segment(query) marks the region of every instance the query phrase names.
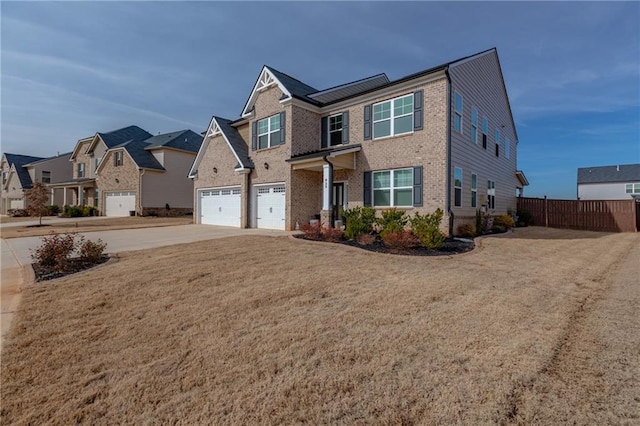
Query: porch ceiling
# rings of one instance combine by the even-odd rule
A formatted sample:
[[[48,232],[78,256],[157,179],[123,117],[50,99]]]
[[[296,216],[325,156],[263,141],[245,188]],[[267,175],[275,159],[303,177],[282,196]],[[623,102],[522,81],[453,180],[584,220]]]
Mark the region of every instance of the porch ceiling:
[[[298,159],[294,158],[288,160],[292,166],[292,170],[301,170],[322,171],[325,164],[324,157],[333,164],[334,170],[348,169],[352,170],[356,168],[356,155],[361,149],[360,145],[333,150],[326,150],[307,155]]]

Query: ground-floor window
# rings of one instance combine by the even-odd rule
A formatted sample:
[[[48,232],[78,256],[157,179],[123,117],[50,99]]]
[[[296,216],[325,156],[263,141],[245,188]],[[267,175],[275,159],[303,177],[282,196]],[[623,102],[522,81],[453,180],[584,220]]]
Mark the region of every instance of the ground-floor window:
[[[487,200],[487,207],[490,209],[495,209],[495,181],[489,180],[488,179]]]
[[[401,169],[373,172],[373,200],[374,207],[395,206],[413,206],[413,168]]]
[[[472,173],[471,178],[471,207],[477,207],[477,175]]]

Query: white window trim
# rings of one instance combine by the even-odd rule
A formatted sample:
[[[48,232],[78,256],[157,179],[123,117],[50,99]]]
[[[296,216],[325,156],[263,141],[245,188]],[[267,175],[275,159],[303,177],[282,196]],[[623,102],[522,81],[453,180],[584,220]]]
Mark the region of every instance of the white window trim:
[[[471,140],[473,143],[478,144],[478,126],[477,124],[479,113],[478,109],[476,107],[472,107],[471,110],[471,133],[470,131]],[[475,113],[475,120],[474,117],[474,111]]]
[[[454,167],[454,207],[462,207],[463,203],[463,193],[462,189],[463,185],[463,169],[458,167]],[[460,205],[456,204],[455,196],[455,192],[456,188],[460,190]],[[460,186],[456,186],[456,173],[459,169],[460,173]]]
[[[454,94],[454,130],[460,133],[460,134],[464,134],[463,131],[463,117],[464,105],[464,101],[463,97],[459,92],[455,91]],[[457,96],[459,96],[461,100],[461,109],[459,112],[456,108],[456,100]],[[459,130],[455,128],[455,119],[456,115],[459,119],[460,124],[460,128]]]
[[[277,132],[281,131],[281,124],[275,129],[270,128],[272,124],[271,119],[277,116],[280,118],[280,114],[274,114],[274,115],[258,120],[257,127],[258,134],[257,137],[257,150],[271,148],[280,145],[280,141],[279,138],[276,144],[272,144],[272,135]],[[260,133],[260,122],[266,121],[267,119],[267,133]],[[268,145],[265,147],[260,147],[260,137],[266,135],[267,135],[267,139]]]
[[[327,143],[329,147],[334,146],[336,146],[342,144],[342,135],[344,123],[343,124],[342,119],[343,113],[340,113],[329,116],[327,123],[328,131],[327,139],[328,137]],[[340,129],[338,130],[331,130],[331,119],[336,117],[340,117],[341,123]],[[332,133],[337,133],[339,132],[340,134],[340,143],[336,145],[332,145],[331,141],[332,143],[331,137]]]
[[[625,186],[625,193],[628,194],[640,194],[640,183],[626,183]],[[630,186],[631,191],[630,192],[627,188]]]
[[[114,166],[118,167],[123,165],[124,160],[123,151],[115,151],[114,154],[115,159],[114,160]]]
[[[410,97],[414,97],[414,93],[405,95],[383,101],[379,102],[373,104],[371,108],[372,119],[371,123],[372,138],[376,140],[413,133],[414,122],[413,121],[413,117],[415,106],[415,104],[410,113],[406,113],[401,115],[395,116],[395,109],[394,104],[396,100],[402,99]],[[412,121],[411,130],[406,132],[400,133],[395,133],[395,120],[407,116],[412,116]],[[390,110],[390,117],[388,118],[377,120],[374,119],[374,110],[376,105],[387,103],[388,101],[391,105]],[[386,121],[388,120],[390,121],[390,134],[376,137],[375,132],[375,124]],[[416,99],[412,99],[412,103],[413,105]]]
[[[471,192],[472,198],[471,203],[471,207],[476,208],[478,207],[477,200],[477,188],[478,176],[476,173],[472,173],[471,176]],[[475,188],[474,185],[474,176],[475,178]]]
[[[85,176],[85,164],[83,163],[78,163],[78,171],[77,169],[78,178],[84,178]]]
[[[371,178],[372,180],[371,185],[373,193],[372,194],[372,206],[375,208],[404,207],[413,207],[413,185],[409,186],[404,186],[394,187],[394,172],[401,171],[410,170],[413,177],[414,169],[412,168],[399,168],[401,169],[396,169],[380,170],[372,172]],[[394,198],[395,190],[402,189],[408,189],[410,188],[412,192],[411,198],[412,202],[408,205],[394,205]],[[375,190],[390,190],[390,205],[383,205],[385,206],[375,204]],[[384,173],[386,172],[390,172],[390,186],[381,188],[375,188],[375,174],[380,173]]]
[[[495,181],[488,179],[487,194],[487,208],[495,210]],[[493,197],[493,203],[491,203],[491,197]]]

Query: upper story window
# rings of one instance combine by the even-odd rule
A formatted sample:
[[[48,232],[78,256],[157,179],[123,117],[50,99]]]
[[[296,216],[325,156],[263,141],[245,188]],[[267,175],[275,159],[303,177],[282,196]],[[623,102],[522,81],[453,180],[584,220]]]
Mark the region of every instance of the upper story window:
[[[343,114],[337,114],[329,117],[329,140],[330,146],[333,146],[342,144],[343,136],[342,137],[343,125]]]
[[[401,169],[373,172],[373,205],[376,207],[406,206],[407,207],[413,206],[413,193],[414,171],[413,167],[405,169]]]
[[[41,178],[41,182],[44,183],[51,183],[51,172],[49,171],[42,171],[41,174],[42,174]]]
[[[122,166],[123,164],[123,151],[116,151],[114,154],[114,166]]]
[[[477,207],[477,175],[472,173],[471,178],[471,207]]]
[[[77,168],[77,177],[80,178],[84,178],[85,176],[85,164],[83,163],[78,163]]]
[[[495,209],[495,181],[489,180],[488,179],[487,194],[487,207],[491,209]]]
[[[462,207],[462,190],[463,172],[461,168],[455,167],[454,172],[454,207]]]
[[[640,183],[636,183],[634,184],[626,184],[625,187],[625,192],[628,194],[640,194]]]
[[[457,132],[463,133],[462,125],[463,119],[463,96],[456,92],[455,94],[454,117],[454,127]]]
[[[506,157],[508,160],[510,157],[510,142],[509,138],[505,138],[504,147],[505,158]]]
[[[258,148],[261,149],[276,146],[281,144],[281,132],[280,113],[275,115],[258,121],[257,127],[258,137]]]
[[[373,105],[373,138],[375,139],[393,135],[397,135],[412,132],[414,128],[413,122],[414,102],[414,94],[404,96],[378,103]]]
[[[102,159],[101,157],[97,157],[96,159],[95,157],[95,162],[94,171],[97,170],[98,167]]]
[[[478,116],[478,112],[477,108],[473,107],[472,106],[471,113],[471,141],[475,143],[477,143],[477,128]]]
[[[6,183],[8,179],[9,173],[8,171],[4,171],[2,174],[2,183],[4,184]]]
[[[495,140],[495,155],[498,156],[499,156],[500,137],[500,131],[496,129]]]
[[[483,148],[487,149],[488,129],[488,119],[485,115],[482,120],[482,142]]]

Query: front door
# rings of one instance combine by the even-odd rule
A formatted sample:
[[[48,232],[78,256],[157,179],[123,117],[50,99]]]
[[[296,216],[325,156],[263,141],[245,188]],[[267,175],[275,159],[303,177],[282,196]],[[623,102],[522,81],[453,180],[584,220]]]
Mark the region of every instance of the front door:
[[[344,191],[345,187],[343,181],[338,183],[333,183],[333,208],[332,217],[334,222],[337,220],[342,220],[344,225],[345,223],[344,218],[340,215],[340,211],[343,209],[344,203]],[[333,227],[334,223],[331,224]]]

